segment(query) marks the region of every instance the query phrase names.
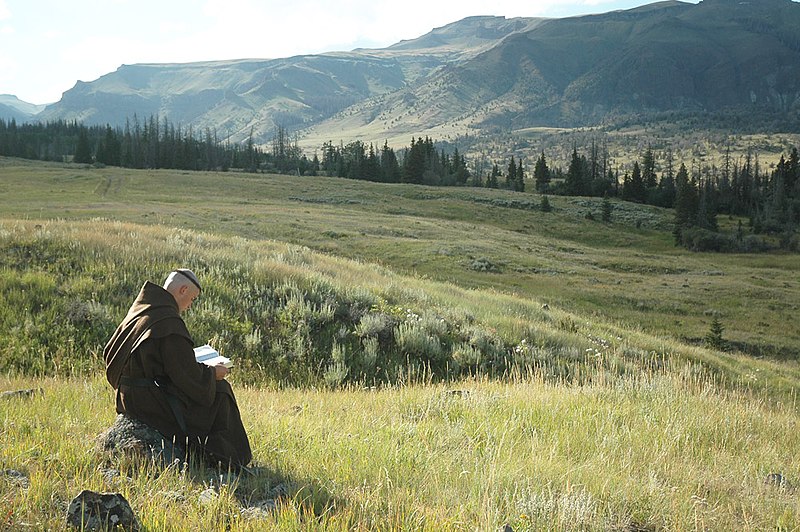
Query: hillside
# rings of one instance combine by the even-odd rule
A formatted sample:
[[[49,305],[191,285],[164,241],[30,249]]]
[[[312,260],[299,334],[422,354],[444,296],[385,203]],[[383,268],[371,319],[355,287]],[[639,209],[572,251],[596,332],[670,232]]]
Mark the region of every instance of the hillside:
[[[375,184],[327,178],[128,170],[0,159],[0,390],[33,390],[0,398],[3,528],[62,528],[66,503],[82,489],[123,493],[147,529],[224,530],[410,530],[493,529],[507,523],[515,530],[736,530],[794,529],[800,520],[794,486],[800,476],[796,406],[798,332],[793,319],[800,302],[796,255],[747,256],[691,255],[671,245],[667,212],[616,203],[612,224],[592,223],[584,215],[599,205],[583,198],[553,198],[553,212],[540,212],[536,194]],[[232,379],[255,455],[251,474],[235,476],[200,466],[159,468],[154,463],[90,448],[95,436],[113,421],[113,393],[103,378],[99,351],[144,279],[156,279],[173,267],[190,264],[202,277],[206,289],[186,317],[193,335],[237,359]],[[724,323],[728,352],[705,348],[700,339],[714,315]]]
[[[800,384],[795,317],[800,301],[796,255],[730,256],[689,254],[671,245],[667,212],[616,203],[611,224],[588,221],[585,214],[599,205],[583,198],[553,198],[553,212],[538,210],[539,196],[484,189],[446,189],[291,176],[128,170],[0,159],[0,391],[31,390],[1,397],[0,497],[7,505],[1,525],[8,528],[62,528],[66,503],[83,489],[123,493],[146,529],[224,530],[493,529],[507,523],[515,530],[795,529],[799,521],[794,487],[799,477],[796,390]],[[194,338],[237,358],[232,380],[255,455],[251,474],[235,476],[196,464],[159,469],[153,462],[91,449],[91,442],[114,418],[113,393],[103,378],[100,350],[144,279],[155,279],[176,266],[193,265],[206,289],[186,317]],[[724,323],[728,352],[704,348],[700,339],[714,315]]]
[[[36,105],[25,102],[12,95],[0,94],[0,118],[7,121],[14,120],[18,122],[28,121],[32,119],[46,107],[43,105]]]
[[[589,211],[599,220],[600,199],[552,198],[554,213],[539,211],[540,195],[487,189],[422,187],[410,185],[385,185],[333,178],[123,170],[115,168],[95,169],[4,160],[0,217],[74,218],[84,220],[99,218],[181,227],[250,239],[272,239],[304,246],[337,256],[381,264],[397,272],[452,283],[466,289],[491,289],[512,294],[586,317],[590,316],[693,344],[700,344],[716,314],[726,327],[725,338],[749,355],[796,359],[800,356],[800,332],[793,325],[792,316],[800,304],[796,256],[779,254],[759,255],[694,254],[674,247],[671,232],[672,212],[615,201],[611,225],[585,219]],[[167,183],[188,186],[183,205],[158,191]]]
[[[800,49],[794,31],[800,21],[800,4],[787,0],[744,2],[729,0],[705,0],[697,5],[668,0],[625,11],[560,19],[471,17],[386,48],[268,60],[244,60],[182,65],[127,65],[90,83],[80,83],[42,113],[41,119],[80,119],[90,124],[124,125],[125,117],[145,117],[156,113],[184,126],[215,129],[220,137],[242,142],[252,131],[256,142],[268,142],[277,123],[301,131],[304,146],[315,150],[326,140],[363,140],[404,145],[411,134],[453,139],[499,129],[513,131],[539,126],[566,127],[613,124],[631,120],[643,122],[658,113],[730,113],[752,129],[761,131],[768,123],[787,131],[797,131],[800,87]]]
[[[476,17],[435,30],[424,38],[398,44],[384,50],[367,50],[267,60],[252,59],[185,64],[153,64],[123,65],[116,71],[89,83],[81,82],[65,93],[61,101],[47,108],[39,119],[76,119],[89,124],[107,124],[122,125],[135,114],[142,118],[157,113],[170,121],[203,129],[210,128],[235,141],[243,141],[253,129],[255,139],[263,142],[270,138],[276,125],[280,124],[297,129],[308,123],[316,123],[356,103],[374,96],[393,92],[426,76],[449,61],[460,60],[496,43],[497,38],[528,25],[528,21],[495,17]]]
[[[490,129],[520,130],[536,126],[565,127],[612,125],[620,118],[634,116],[636,121],[646,121],[648,115],[668,111],[679,114],[728,110],[752,119],[754,114],[781,115],[796,124],[800,107],[800,51],[792,30],[800,20],[800,4],[784,0],[757,3],[707,0],[696,5],[677,2],[661,2],[642,8],[591,16],[549,20],[505,37],[495,46],[474,57],[434,72],[429,78],[390,95],[364,102],[309,129],[309,146],[342,130],[346,137],[401,139],[420,131],[438,138],[453,138]]]

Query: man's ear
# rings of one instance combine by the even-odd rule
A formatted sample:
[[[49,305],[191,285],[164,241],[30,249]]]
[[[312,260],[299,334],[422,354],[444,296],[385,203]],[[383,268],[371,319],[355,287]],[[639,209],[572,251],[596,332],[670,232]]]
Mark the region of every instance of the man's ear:
[[[179,292],[181,296],[185,295],[189,288],[187,285],[183,285],[179,287]]]

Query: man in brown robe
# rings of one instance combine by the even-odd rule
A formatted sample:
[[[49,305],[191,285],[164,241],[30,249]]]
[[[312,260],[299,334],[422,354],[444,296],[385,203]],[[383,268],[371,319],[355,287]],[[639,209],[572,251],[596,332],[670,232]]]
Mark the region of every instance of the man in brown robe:
[[[192,270],[178,269],[170,274],[162,287],[147,281],[104,349],[107,379],[116,391],[116,411],[143,422],[157,430],[168,439],[201,451],[214,460],[237,467],[245,467],[251,461],[251,450],[231,386],[225,379],[229,369],[221,365],[211,367],[195,361],[192,339],[180,314],[189,308],[201,291],[200,283]]]

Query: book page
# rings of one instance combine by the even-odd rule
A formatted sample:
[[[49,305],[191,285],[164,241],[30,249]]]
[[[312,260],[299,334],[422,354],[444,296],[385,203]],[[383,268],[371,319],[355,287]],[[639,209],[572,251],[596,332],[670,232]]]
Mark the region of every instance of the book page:
[[[219,354],[219,352],[208,344],[195,348],[194,349],[196,361],[210,366],[223,365],[229,368],[233,366],[233,364],[230,359]]]

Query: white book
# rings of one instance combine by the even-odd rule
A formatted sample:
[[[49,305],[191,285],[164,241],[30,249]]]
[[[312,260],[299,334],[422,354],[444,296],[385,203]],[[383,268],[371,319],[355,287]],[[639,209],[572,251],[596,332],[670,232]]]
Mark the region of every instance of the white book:
[[[230,359],[221,355],[218,351],[209,345],[207,344],[202,346],[194,348],[194,352],[196,361],[210,366],[223,365],[228,368],[234,366]]]

